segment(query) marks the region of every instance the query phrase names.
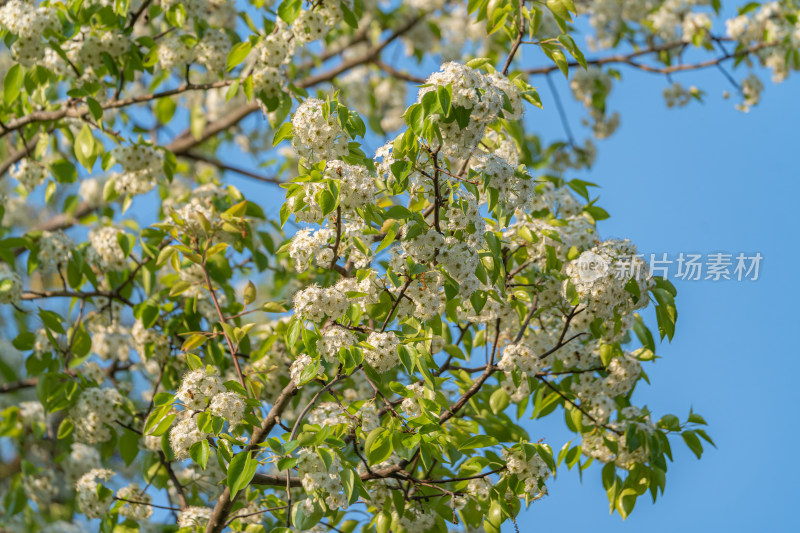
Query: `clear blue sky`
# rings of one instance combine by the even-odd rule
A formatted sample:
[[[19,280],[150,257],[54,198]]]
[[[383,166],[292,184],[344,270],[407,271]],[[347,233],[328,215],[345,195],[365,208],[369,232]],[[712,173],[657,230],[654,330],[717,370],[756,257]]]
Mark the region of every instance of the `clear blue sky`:
[[[691,406],[705,417],[718,448],[710,448],[699,462],[678,438],[673,445],[675,460],[670,466],[665,494],[655,505],[644,495],[627,522],[610,513],[598,466],[590,467],[581,483],[576,472],[563,471],[549,485],[550,495],[522,514],[518,522],[521,532],[552,528],[571,532],[588,526],[594,533],[643,530],[651,532],[780,531],[800,530],[800,516],[793,510],[800,502],[795,481],[800,477],[800,467],[793,453],[798,436],[791,393],[800,369],[800,354],[789,333],[796,327],[793,309],[800,258],[795,223],[800,177],[797,161],[800,80],[792,78],[777,86],[762,72],[766,88],[762,102],[747,115],[733,109],[738,97],[716,69],[674,76],[686,86],[695,84],[707,92],[706,103],[693,102],[683,109],[666,109],[661,92],[667,83],[664,77],[623,68],[624,82],[615,84],[608,107],[622,113],[622,126],[611,139],[599,142],[599,158],[590,173],[566,174],[599,183],[600,204],[613,216],[600,224],[601,237],[630,238],[645,253],[761,253],[763,257],[758,281],[677,281],[679,318],[675,341],[661,345],[658,361],[645,367],[653,385],[637,388],[636,402],[648,405],[656,417],[672,412],[684,420]],[[527,121],[546,138],[561,137],[562,127],[546,82],[536,80],[546,109],[529,109]],[[527,425],[531,438],[548,441],[556,450],[571,436],[560,417]],[[247,193],[259,195],[267,211],[276,215],[281,199],[280,193],[229,174],[229,179]],[[588,133],[580,127],[582,107],[565,95],[564,100],[573,130],[580,139]],[[567,90],[564,78],[554,78],[563,95]],[[732,91],[731,100],[722,100],[722,90]],[[747,74],[744,68],[733,73],[739,80]],[[233,163],[240,155],[228,154]],[[514,531],[510,523],[503,530]]]

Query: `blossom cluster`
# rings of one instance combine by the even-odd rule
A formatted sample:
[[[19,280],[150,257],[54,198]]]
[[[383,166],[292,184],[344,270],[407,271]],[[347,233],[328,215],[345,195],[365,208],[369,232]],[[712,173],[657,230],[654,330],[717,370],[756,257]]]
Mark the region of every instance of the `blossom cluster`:
[[[43,37],[47,30],[56,31],[60,30],[60,23],[55,9],[45,6],[34,7],[23,0],[11,0],[0,7],[0,24],[18,37],[11,49],[15,59],[24,65],[30,66],[44,56],[45,46]]]
[[[124,422],[130,418],[125,408],[125,400],[118,390],[114,388],[99,388],[91,387],[81,392],[75,404],[69,411],[69,417],[75,428],[76,438],[81,442],[92,444],[104,442],[111,438],[111,428],[115,426],[118,421]]]
[[[301,157],[313,163],[323,160],[339,160],[348,153],[348,136],[333,114],[323,112],[324,101],[314,98],[308,98],[299,105],[292,118],[293,131],[295,135],[292,141],[292,145]]]
[[[138,195],[148,192],[155,186],[156,182],[162,171],[163,162],[160,153],[150,146],[138,144],[116,147],[112,152],[117,162],[122,166],[123,172],[114,178],[114,184],[116,191],[120,194]]]
[[[81,477],[76,484],[77,503],[83,514],[90,518],[102,518],[113,502],[113,492],[109,490],[103,494],[98,488],[98,485],[114,476],[114,471],[107,469],[92,469]]]

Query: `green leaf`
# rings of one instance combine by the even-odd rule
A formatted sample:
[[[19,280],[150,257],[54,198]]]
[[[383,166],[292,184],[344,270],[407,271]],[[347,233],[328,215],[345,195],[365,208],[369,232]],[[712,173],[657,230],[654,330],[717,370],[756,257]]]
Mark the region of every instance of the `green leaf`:
[[[82,323],[73,331],[72,344],[72,351],[75,356],[79,358],[87,356],[91,350],[92,340]]]
[[[17,349],[23,351],[32,349],[34,345],[35,341],[35,335],[31,332],[22,332],[12,341],[12,345]]]
[[[207,463],[209,456],[209,444],[207,440],[203,440],[192,445],[190,449],[190,456],[194,462],[200,466],[204,470],[206,469]]]
[[[703,447],[701,442],[695,431],[691,430],[683,431],[681,435],[686,444],[689,448],[697,457],[699,459],[701,458],[703,451]]]
[[[696,434],[716,448],[716,445],[709,435],[708,435],[706,431],[702,429],[695,429],[694,431]]]
[[[351,505],[358,501],[359,494],[358,487],[361,482],[354,470],[350,468],[343,468],[341,471],[341,479],[344,493]]]
[[[39,315],[42,321],[46,328],[50,330],[61,334],[65,334],[65,331],[61,323],[61,318],[56,312],[40,309],[39,311]]]
[[[59,159],[51,163],[50,166],[51,171],[56,180],[60,183],[74,183],[77,179],[77,170],[74,164],[69,161],[63,159]]]
[[[86,103],[89,109],[91,115],[95,120],[99,122],[102,118],[103,113],[103,109],[97,100],[88,96],[86,99]]]
[[[597,206],[587,206],[584,210],[595,219],[595,221],[607,220],[610,216],[606,210],[601,207]]]
[[[658,422],[657,425],[660,428],[669,430],[674,431],[680,431],[680,421],[676,416],[671,414],[664,415]]]
[[[164,405],[173,401],[175,397],[171,394],[166,392],[162,392],[157,394],[153,397],[153,401],[154,405],[159,406]]]
[[[461,444],[458,448],[461,451],[473,449],[481,449],[497,445],[499,442],[496,438],[489,435],[476,435],[469,438]]]
[[[688,422],[693,423],[705,425],[707,425],[707,423],[704,418],[700,415],[696,413],[692,412],[690,412],[690,414],[688,418]]]
[[[157,436],[163,435],[169,428],[176,417],[176,414],[170,414],[162,419],[157,425],[147,433],[148,435]]]
[[[677,309],[674,303],[674,297],[668,290],[660,288],[655,288],[650,290],[658,304],[656,308],[656,313],[661,339],[667,336],[671,342],[674,335],[677,318]]]
[[[262,305],[261,309],[266,312],[271,313],[284,313],[288,310],[278,302],[267,302]]]
[[[342,1],[339,5],[341,9],[345,23],[354,29],[358,29],[358,19],[351,9],[348,7],[346,2]]]
[[[639,340],[644,347],[655,353],[655,342],[651,332],[645,325],[640,315],[636,314],[635,317],[634,330]]]
[[[292,521],[295,527],[302,531],[308,530],[315,526],[319,522],[323,515],[323,510],[317,500],[313,499],[312,509],[310,510],[304,505],[302,503],[294,505],[292,509]]]
[[[482,57],[480,58],[474,58],[470,60],[465,64],[472,69],[478,69],[488,64],[492,64],[492,60],[490,58]]]
[[[297,457],[286,456],[288,457],[283,457],[279,459],[276,465],[279,471],[284,471],[290,468],[294,468],[297,463]]]
[[[613,357],[615,352],[613,344],[602,344],[600,346],[599,353],[602,365],[607,368]]]
[[[257,294],[256,288],[252,281],[248,281],[243,293],[243,298],[245,305],[248,305],[254,301],[255,301]]]
[[[437,89],[437,93],[438,101],[442,109],[447,116],[450,112],[451,107],[451,86],[446,86],[448,87],[440,86]]]
[[[200,358],[196,355],[192,353],[187,353],[186,358],[187,366],[189,366],[190,370],[194,370],[200,368],[204,366]]]
[[[186,352],[193,350],[201,346],[206,343],[209,337],[200,333],[196,333],[189,336],[183,343],[181,347],[181,351]]]
[[[320,207],[322,211],[323,216],[327,215],[335,210],[337,203],[337,199],[328,189],[324,189],[315,194],[315,199]]]
[[[490,398],[490,406],[494,414],[498,414],[502,413],[508,406],[510,403],[510,396],[501,388],[499,388],[493,392]]]
[[[288,24],[292,24],[299,14],[301,9],[302,0],[283,0],[277,10],[278,16]]]
[[[230,500],[233,500],[237,492],[243,488],[247,487],[254,476],[258,461],[251,456],[251,452],[247,451],[243,451],[233,457],[228,467],[227,478],[227,484],[231,492]]]
[[[300,375],[297,379],[297,387],[301,386],[307,383],[316,378],[319,373],[319,361],[313,361],[304,368]]]
[[[160,124],[164,125],[170,122],[170,121],[174,115],[176,108],[176,102],[171,98],[165,97],[158,100],[153,107],[153,114]]]
[[[378,246],[375,251],[376,254],[387,247],[394,242],[395,238],[397,234],[397,224],[395,223],[388,229],[385,236]]]
[[[547,0],[546,5],[554,14],[562,19],[567,20],[571,20],[570,9],[571,0]],[[573,11],[575,6],[571,6]]]
[[[21,90],[23,78],[23,72],[22,67],[18,64],[14,64],[8,71],[5,76],[3,86],[3,99],[7,107],[19,96]]]
[[[634,488],[625,488],[620,493],[616,504],[616,508],[622,518],[626,519],[634,507],[639,494]]]
[[[236,66],[243,62],[252,49],[252,45],[248,39],[233,46],[230,51],[227,58],[226,67],[228,71],[232,70]]]
[[[273,138],[273,147],[275,146],[285,139],[289,139],[293,137],[293,126],[291,122],[284,122],[275,132]]]
[[[92,168],[96,159],[95,150],[95,140],[92,131],[88,124],[85,124],[75,139],[74,148],[75,155],[78,160],[87,170],[91,171]]]
[[[170,24],[175,27],[182,28],[186,22],[187,14],[185,9],[183,5],[179,3],[171,6],[166,12],[165,17]]]
[[[568,77],[569,66],[565,56],[559,46],[547,43],[542,43],[541,46],[542,51],[553,61],[565,77]]]
[[[609,462],[603,467],[602,472],[602,479],[603,487],[608,490],[612,487],[616,479],[616,471],[614,462]]]
[[[119,440],[119,451],[120,455],[127,465],[131,464],[138,454],[139,450],[139,442],[141,437],[142,436],[125,428]]]
[[[370,466],[380,463],[388,459],[391,455],[393,448],[392,443],[391,432],[384,428],[380,427],[373,430],[368,436],[365,443],[365,450],[367,459]]]
[[[59,426],[57,434],[57,438],[61,439],[65,438],[71,434],[74,427],[73,423],[68,417],[62,420]]]
[[[579,48],[571,36],[567,34],[563,34],[558,37],[558,41],[562,43],[564,46],[576,60],[583,68],[587,68],[587,64],[584,55]]]

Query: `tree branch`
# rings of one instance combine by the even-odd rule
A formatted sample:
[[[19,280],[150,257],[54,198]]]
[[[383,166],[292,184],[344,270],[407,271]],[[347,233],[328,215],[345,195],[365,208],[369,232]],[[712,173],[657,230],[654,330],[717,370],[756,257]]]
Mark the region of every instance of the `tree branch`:
[[[771,42],[759,43],[733,53],[726,53],[714,59],[692,64],[684,64],[662,67],[656,67],[633,61],[638,57],[685,46],[689,43],[678,41],[660,45],[652,46],[648,48],[627,54],[618,54],[586,61],[586,65],[625,64],[649,72],[663,74],[670,74],[674,72],[696,70],[715,66],[727,60],[749,55],[766,48],[777,46],[780,42]],[[560,69],[555,65],[528,69],[522,71],[529,75],[535,75],[548,74]],[[581,66],[575,60],[567,63],[569,67]]]

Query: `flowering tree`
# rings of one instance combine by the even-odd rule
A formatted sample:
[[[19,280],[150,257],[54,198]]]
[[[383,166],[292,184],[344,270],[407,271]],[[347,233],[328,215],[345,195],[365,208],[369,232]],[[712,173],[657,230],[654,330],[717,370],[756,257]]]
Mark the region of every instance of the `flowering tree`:
[[[639,310],[653,304],[660,340],[675,334],[675,288],[651,274],[629,241],[600,239],[596,223],[608,216],[591,195],[592,183],[569,176],[592,165],[596,152],[592,141],[547,139],[535,133],[537,107],[561,104],[556,93],[543,103],[533,85],[567,75],[573,95],[588,110],[585,123],[597,139],[613,134],[620,117],[605,107],[613,83],[637,69],[667,76],[666,105],[684,105],[704,92],[671,82],[671,74],[713,67],[727,77],[745,110],[757,103],[762,87],[754,69],[767,66],[776,82],[800,65],[797,2],[748,3],[736,17],[722,21],[719,0],[501,0],[377,2],[373,0],[253,0],[236,4],[219,0],[75,0],[35,3],[0,1],[2,87],[0,169],[0,377],[0,530],[29,532],[206,530],[427,532],[461,528],[494,532],[547,492],[547,481],[559,469],[600,468],[612,511],[626,518],[639,496],[661,494],[676,438],[700,456],[708,437],[702,416],[656,416],[632,403],[632,394],[658,347]],[[568,442],[541,442],[517,421],[561,415],[575,438]],[[265,192],[245,195],[225,180],[235,175],[261,182]],[[286,196],[274,221],[261,194]]]

